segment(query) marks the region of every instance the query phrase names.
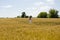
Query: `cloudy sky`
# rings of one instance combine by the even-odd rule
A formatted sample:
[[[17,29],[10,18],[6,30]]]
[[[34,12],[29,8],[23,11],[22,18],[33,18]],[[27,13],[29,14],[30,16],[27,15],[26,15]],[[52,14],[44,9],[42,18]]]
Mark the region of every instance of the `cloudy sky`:
[[[56,9],[60,12],[60,0],[0,0],[0,17],[14,17],[18,15],[21,15],[21,12],[26,12],[27,15],[31,15],[35,17],[42,11],[46,11],[47,12],[52,8]],[[60,13],[58,14],[60,15]]]

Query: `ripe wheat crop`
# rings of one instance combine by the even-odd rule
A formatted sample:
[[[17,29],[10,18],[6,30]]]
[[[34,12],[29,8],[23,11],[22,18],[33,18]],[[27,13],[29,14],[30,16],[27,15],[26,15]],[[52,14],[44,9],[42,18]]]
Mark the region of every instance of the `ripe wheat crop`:
[[[32,23],[29,23],[29,22],[28,18],[7,18],[5,19],[1,18],[0,21],[0,40],[60,40],[60,18],[54,18],[56,19],[52,18],[32,18]]]

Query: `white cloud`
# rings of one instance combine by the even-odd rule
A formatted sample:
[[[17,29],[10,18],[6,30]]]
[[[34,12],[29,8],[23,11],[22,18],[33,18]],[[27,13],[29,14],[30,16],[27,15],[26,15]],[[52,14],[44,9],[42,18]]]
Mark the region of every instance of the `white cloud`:
[[[54,2],[54,0],[47,0],[47,2]]]
[[[45,4],[44,2],[37,2],[35,3],[34,4],[34,5],[39,6],[41,6]]]
[[[38,10],[42,11],[50,9],[52,7],[49,3],[43,2],[37,2],[34,4],[37,9]],[[50,1],[51,0],[49,0],[49,1]]]
[[[50,10],[51,6],[41,6],[43,7],[38,7],[36,11],[34,12],[37,12],[35,13],[36,17],[41,11],[42,12],[48,12]],[[37,13],[38,14],[37,15],[36,15],[36,13]]]
[[[52,6],[42,6],[44,7],[40,7],[41,12],[42,11],[44,11],[48,12],[51,7]]]
[[[46,0],[46,2],[51,4],[55,4],[55,0]]]
[[[42,6],[51,5],[51,6],[55,5],[55,0],[45,0],[47,1],[35,2],[34,5],[37,6]]]
[[[11,5],[8,5],[4,6],[0,6],[2,8],[10,8],[14,6]]]

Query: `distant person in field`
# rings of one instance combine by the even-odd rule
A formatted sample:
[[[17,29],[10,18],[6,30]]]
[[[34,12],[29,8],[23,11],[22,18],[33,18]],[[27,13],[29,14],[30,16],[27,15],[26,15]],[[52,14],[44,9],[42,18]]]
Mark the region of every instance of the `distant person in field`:
[[[29,22],[32,23],[32,16],[29,17]]]

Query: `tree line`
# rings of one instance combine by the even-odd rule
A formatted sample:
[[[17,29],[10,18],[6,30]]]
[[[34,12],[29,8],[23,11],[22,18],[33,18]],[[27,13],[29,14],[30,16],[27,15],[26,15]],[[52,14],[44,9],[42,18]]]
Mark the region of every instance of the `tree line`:
[[[37,18],[59,18],[58,13],[59,11],[55,9],[51,9],[50,8],[49,13],[45,12],[40,12],[37,16]],[[23,11],[21,16],[17,16],[17,18],[28,18],[30,16],[26,16],[26,13],[24,12]],[[32,16],[31,15],[31,17],[32,17]]]
[[[25,12],[24,13],[23,11],[21,16],[17,16],[17,18],[28,18],[33,16],[29,15],[31,16],[27,16]]]

